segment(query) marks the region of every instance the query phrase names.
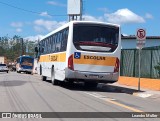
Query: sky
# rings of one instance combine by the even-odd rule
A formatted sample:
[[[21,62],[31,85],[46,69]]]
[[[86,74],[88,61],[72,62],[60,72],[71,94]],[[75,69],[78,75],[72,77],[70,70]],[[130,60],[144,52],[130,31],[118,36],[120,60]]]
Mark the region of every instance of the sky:
[[[6,36],[13,37],[14,35],[18,35],[24,38],[29,39],[35,39],[40,38],[50,32],[64,24],[68,22],[67,7],[67,0],[0,0],[0,36]],[[135,35],[138,28],[142,28],[146,30],[147,36],[160,36],[160,9],[159,4],[160,6],[160,0],[83,0],[83,19],[86,20],[107,22],[121,25],[121,33],[124,35]]]

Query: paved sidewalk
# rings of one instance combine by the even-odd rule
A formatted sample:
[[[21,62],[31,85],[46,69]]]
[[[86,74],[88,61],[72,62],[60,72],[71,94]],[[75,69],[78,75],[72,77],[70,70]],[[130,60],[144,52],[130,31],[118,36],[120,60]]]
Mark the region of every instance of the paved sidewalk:
[[[140,87],[140,91],[138,91],[138,87],[123,85],[122,85],[117,82],[112,84],[106,84],[115,88],[115,90],[119,91],[123,93],[126,93],[136,96],[143,98],[150,98],[151,99],[160,101],[160,91],[155,91],[147,89],[141,88]]]
[[[141,88],[147,89],[155,91],[160,91],[160,79],[155,79],[145,78],[141,78],[140,81]],[[118,83],[122,85],[133,86],[138,87],[139,79],[140,78],[134,77],[130,77],[120,76],[118,82]]]

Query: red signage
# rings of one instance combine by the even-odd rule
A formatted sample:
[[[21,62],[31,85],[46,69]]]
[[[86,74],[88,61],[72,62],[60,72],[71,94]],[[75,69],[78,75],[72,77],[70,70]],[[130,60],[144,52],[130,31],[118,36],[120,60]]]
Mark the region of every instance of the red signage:
[[[145,29],[138,29],[137,32],[137,40],[145,40],[146,38],[146,33]]]

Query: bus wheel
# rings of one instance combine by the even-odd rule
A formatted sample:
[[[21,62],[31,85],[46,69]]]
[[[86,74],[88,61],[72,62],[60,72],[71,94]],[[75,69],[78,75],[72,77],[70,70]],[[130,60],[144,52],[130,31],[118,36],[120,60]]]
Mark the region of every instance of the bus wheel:
[[[46,81],[46,76],[42,76],[42,81]]]
[[[40,75],[42,75],[42,68],[40,64]]]
[[[58,85],[58,80],[55,79],[55,73],[54,68],[53,66],[51,76],[51,80],[53,85]]]
[[[97,88],[98,83],[94,82],[85,82],[85,87],[90,88]]]

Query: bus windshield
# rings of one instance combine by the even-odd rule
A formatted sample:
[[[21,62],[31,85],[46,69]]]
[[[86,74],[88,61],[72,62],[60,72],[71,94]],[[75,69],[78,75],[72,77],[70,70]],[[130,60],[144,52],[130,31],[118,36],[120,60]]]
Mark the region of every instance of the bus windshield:
[[[25,57],[24,56],[21,60],[21,65],[29,66],[33,66],[33,58]]]
[[[77,50],[89,51],[98,52],[114,52],[118,45],[119,35],[119,27],[111,26],[107,25],[95,24],[74,24],[73,35],[73,43]]]

